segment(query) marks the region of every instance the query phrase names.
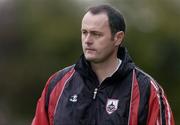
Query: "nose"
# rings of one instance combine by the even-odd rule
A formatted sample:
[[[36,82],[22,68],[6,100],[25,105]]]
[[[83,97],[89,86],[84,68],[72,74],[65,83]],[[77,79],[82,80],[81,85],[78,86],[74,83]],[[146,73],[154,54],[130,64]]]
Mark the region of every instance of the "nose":
[[[89,45],[93,43],[92,37],[91,36],[89,32],[85,37],[84,35],[84,40],[85,44],[88,44]]]

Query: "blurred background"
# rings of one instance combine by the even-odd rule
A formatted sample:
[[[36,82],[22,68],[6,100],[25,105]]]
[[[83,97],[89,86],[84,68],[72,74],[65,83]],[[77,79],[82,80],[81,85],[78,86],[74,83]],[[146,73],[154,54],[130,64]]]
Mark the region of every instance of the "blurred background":
[[[63,67],[70,65],[76,62],[82,52],[81,49],[80,33],[81,19],[86,8],[91,5],[103,3],[109,3],[120,9],[126,19],[127,29],[124,45],[128,47],[130,53],[136,64],[155,78],[163,87],[166,93],[175,117],[176,125],[180,124],[180,106],[180,98],[178,97],[180,89],[180,0],[174,0],[108,0],[87,0],[6,0],[0,0],[0,125],[30,125],[34,115],[37,100],[40,96],[46,81],[49,77],[51,75]]]

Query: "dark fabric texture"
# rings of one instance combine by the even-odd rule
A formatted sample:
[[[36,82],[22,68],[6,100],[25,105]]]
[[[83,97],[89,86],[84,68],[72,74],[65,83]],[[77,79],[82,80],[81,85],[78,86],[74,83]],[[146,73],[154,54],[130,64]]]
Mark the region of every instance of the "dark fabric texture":
[[[67,83],[59,101],[58,104],[57,110],[55,114],[54,121],[55,125],[127,125],[129,116],[129,110],[131,94],[132,78],[133,70],[135,70],[137,77],[139,87],[140,95],[140,99],[138,117],[138,125],[142,125],[146,123],[148,111],[148,100],[150,93],[150,77],[140,71],[142,70],[137,69],[131,58],[128,53],[127,49],[123,47],[119,47],[118,56],[122,61],[121,65],[117,71],[110,77],[106,78],[100,85],[96,75],[93,71],[89,63],[85,58],[83,54],[75,65],[75,73]],[[67,68],[64,70],[59,71],[53,80],[48,89],[47,98],[46,103],[48,108],[49,95],[56,84],[61,78],[64,74],[72,68],[72,65],[71,68]],[[94,96],[95,89],[97,89],[97,93],[95,97]],[[113,104],[115,101],[119,101],[117,105]],[[108,102],[113,102],[111,106]]]

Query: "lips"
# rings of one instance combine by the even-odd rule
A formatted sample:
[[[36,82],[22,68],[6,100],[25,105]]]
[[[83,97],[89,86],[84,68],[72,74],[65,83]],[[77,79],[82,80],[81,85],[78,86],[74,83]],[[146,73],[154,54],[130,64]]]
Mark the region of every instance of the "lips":
[[[95,49],[91,48],[85,48],[86,51],[95,51]]]

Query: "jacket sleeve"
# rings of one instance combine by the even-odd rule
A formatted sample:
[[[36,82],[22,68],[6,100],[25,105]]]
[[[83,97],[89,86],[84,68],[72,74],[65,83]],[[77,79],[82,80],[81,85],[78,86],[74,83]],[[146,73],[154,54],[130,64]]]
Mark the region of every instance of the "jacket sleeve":
[[[169,104],[162,88],[157,85],[154,81],[151,81],[150,93],[149,106],[148,117],[147,121],[147,125],[175,125],[175,124],[172,112]]]
[[[48,88],[49,85],[51,80],[53,80],[51,79],[55,77],[54,76],[55,74],[51,76],[47,82],[45,88],[44,88],[40,98],[39,99],[37,103],[35,115],[31,124],[32,125],[50,125],[49,121],[48,112],[45,107],[46,103],[46,95]]]

